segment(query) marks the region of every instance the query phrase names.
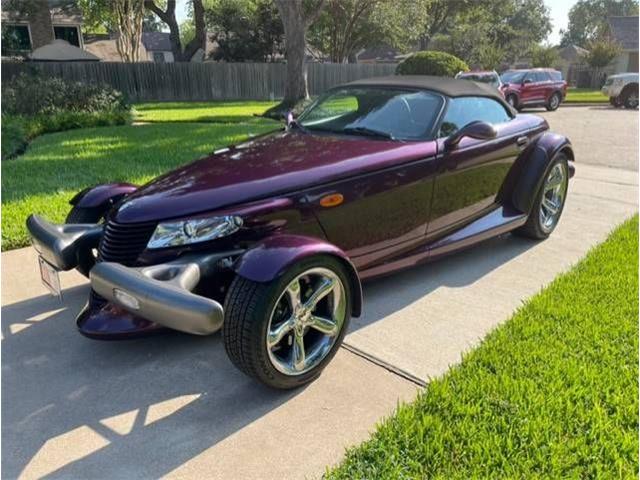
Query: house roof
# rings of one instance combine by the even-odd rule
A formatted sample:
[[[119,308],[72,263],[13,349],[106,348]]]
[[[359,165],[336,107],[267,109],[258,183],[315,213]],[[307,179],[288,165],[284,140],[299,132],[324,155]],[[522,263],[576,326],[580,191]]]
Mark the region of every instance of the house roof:
[[[609,21],[613,38],[621,45],[624,50],[638,50],[639,46],[639,38],[638,40],[639,30],[638,26],[639,16],[629,16],[625,17],[619,16],[615,16],[610,18]]]
[[[170,34],[167,32],[142,32],[142,41],[147,51],[172,51],[170,38]]]
[[[366,49],[357,55],[358,61],[394,61],[398,54],[397,50],[389,46],[380,46],[382,47],[370,48]]]
[[[588,50],[585,49],[573,44],[563,47],[558,49],[558,53],[561,58],[569,62],[580,61],[583,57],[589,53]]]
[[[88,52],[70,44],[64,40],[53,40],[52,42],[36,49],[29,55],[29,59],[35,61],[99,61],[100,59],[96,56]]]
[[[449,97],[457,97],[472,96],[489,97],[498,101],[511,111],[511,107],[507,104],[498,90],[487,84],[466,80],[459,80],[446,77],[442,77],[421,75],[393,75],[395,76],[376,77],[354,81],[342,86],[357,86],[361,85],[372,86],[382,86],[415,88],[428,90],[440,93]]]

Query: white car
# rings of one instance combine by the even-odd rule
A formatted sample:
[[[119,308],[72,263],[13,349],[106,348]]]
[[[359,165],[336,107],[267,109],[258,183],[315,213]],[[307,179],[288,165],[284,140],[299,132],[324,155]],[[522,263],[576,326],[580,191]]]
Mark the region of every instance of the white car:
[[[603,94],[608,96],[612,105],[616,107],[623,106],[630,109],[638,108],[638,97],[639,73],[622,73],[609,76],[601,90]]]

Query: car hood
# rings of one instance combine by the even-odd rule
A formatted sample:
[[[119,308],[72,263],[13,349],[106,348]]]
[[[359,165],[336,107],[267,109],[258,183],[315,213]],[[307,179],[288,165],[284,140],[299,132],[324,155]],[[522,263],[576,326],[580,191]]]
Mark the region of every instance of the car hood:
[[[265,135],[236,146],[220,150],[210,156],[174,170],[143,186],[125,200],[119,207],[114,217],[118,222],[129,223],[156,221],[187,216],[293,191],[392,165],[396,163],[436,155],[436,141],[406,143],[357,137],[320,135],[294,131],[281,131]]]

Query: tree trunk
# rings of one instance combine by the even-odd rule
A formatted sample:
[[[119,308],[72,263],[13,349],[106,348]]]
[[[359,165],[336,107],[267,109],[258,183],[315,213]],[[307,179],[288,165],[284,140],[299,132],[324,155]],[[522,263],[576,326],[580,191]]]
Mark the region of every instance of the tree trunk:
[[[287,62],[287,77],[285,83],[285,90],[283,106],[291,107],[299,101],[308,98],[307,77],[307,70],[305,62],[306,32],[307,27],[304,16],[302,2],[301,0],[276,0],[276,4],[280,13],[283,23],[285,38],[285,55]]]
[[[140,60],[140,47],[142,31],[142,26],[144,14],[143,0],[115,0],[113,3],[114,12],[116,16],[118,32],[119,34],[116,43],[117,50],[124,62],[136,62]]]
[[[179,62],[189,62],[200,47],[206,52],[206,28],[204,20],[204,9],[202,0],[192,0],[193,4],[193,11],[195,27],[195,36],[193,40],[187,44],[183,50],[180,37],[179,25],[175,16],[176,0],[167,0],[166,9],[163,10],[155,4],[155,0],[145,0],[144,4],[146,8],[154,13],[168,26],[170,33],[170,39],[174,61]]]

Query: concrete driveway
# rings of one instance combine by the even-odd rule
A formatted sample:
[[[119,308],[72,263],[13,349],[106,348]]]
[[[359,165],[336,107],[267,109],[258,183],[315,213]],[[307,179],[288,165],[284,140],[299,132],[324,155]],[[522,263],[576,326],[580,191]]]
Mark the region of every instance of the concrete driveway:
[[[604,108],[567,107],[544,115],[556,131],[569,134],[576,147],[578,160],[562,222],[549,240],[539,243],[507,235],[460,254],[365,285],[365,315],[354,321],[344,347],[318,381],[304,389],[283,393],[262,388],[234,369],[226,357],[219,335],[203,338],[174,334],[143,340],[104,343],[86,339],[75,333],[74,318],[89,291],[84,278],[72,272],[63,276],[64,298],[62,302],[48,296],[39,282],[34,251],[23,249],[2,254],[2,478],[147,478],[165,476],[176,478],[300,478],[320,476],[326,467],[339,461],[344,448],[365,439],[377,421],[392,413],[398,401],[409,401],[423,384],[446,370],[529,297],[583,256],[590,247],[603,240],[614,226],[638,210],[638,113]]]

